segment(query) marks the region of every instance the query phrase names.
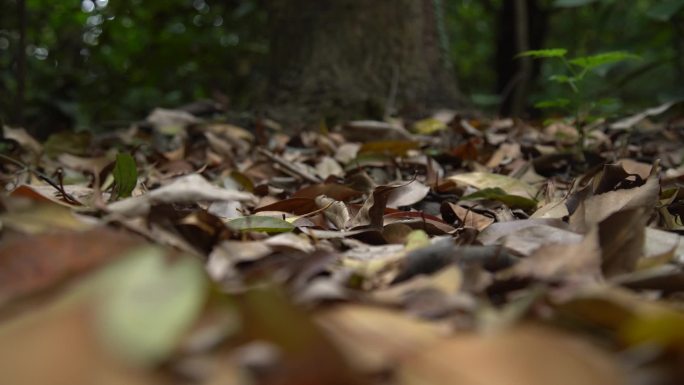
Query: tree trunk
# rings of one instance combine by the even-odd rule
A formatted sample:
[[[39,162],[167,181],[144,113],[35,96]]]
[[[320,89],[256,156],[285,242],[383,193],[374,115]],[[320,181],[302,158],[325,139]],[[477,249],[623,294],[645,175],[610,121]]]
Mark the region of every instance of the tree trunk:
[[[443,59],[438,31],[441,14],[440,3],[433,0],[330,0],[320,1],[298,0],[269,0],[269,15],[272,28],[269,92],[268,106],[284,119],[293,118],[311,122],[324,118],[341,119],[379,117],[390,115],[398,110],[420,113],[431,107],[453,107],[458,98],[455,82]]]
[[[539,74],[541,70],[541,60],[517,59],[516,55],[525,50],[534,50],[542,48],[548,27],[549,13],[537,0],[508,0],[502,2],[498,17],[498,25],[496,58],[497,80],[496,91],[501,97],[500,114],[504,116],[519,116],[524,114],[527,103],[527,97],[533,81]]]
[[[16,60],[17,64],[16,77],[17,82],[14,117],[14,123],[20,125],[24,125],[24,112],[25,92],[27,68],[26,48],[27,20],[26,4],[25,0],[17,0],[17,17],[19,25],[19,41],[16,54],[17,56]]]

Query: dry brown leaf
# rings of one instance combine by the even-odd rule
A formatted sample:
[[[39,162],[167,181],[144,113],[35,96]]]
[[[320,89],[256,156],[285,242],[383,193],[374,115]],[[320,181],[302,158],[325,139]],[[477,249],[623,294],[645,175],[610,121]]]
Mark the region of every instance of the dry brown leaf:
[[[660,184],[657,177],[650,177],[645,184],[639,187],[606,192],[602,194],[592,196],[581,202],[580,204],[570,217],[569,223],[572,229],[578,231],[584,231],[594,224],[603,220],[612,214],[622,210],[626,210],[636,208],[641,208],[652,209],[657,202],[660,191]]]
[[[590,384],[623,385],[626,381],[613,357],[575,336],[538,325],[522,325],[495,335],[457,335],[420,350],[417,354],[405,357],[399,372],[399,383],[406,385],[445,385],[449,384],[478,385],[583,385]]]
[[[392,368],[401,359],[426,348],[442,338],[445,332],[444,328],[435,324],[408,317],[400,312],[364,305],[352,304],[339,306],[318,312],[315,316],[316,322],[333,341],[353,367],[363,372],[370,373],[383,372]]]
[[[600,244],[602,252],[602,268],[605,275],[609,277],[634,271],[637,265],[637,261],[643,256],[644,245],[645,241],[645,227],[650,215],[650,211],[642,207],[619,211],[609,216],[599,223],[599,230]]]
[[[169,184],[153,190],[143,195],[132,197],[112,203],[108,205],[108,210],[113,213],[128,216],[144,215],[148,213],[152,205],[164,203],[174,203],[207,201],[211,202],[220,201],[231,201],[254,202],[256,198],[252,194],[240,191],[224,189],[210,183],[200,175],[196,174],[192,174],[178,178]]]
[[[590,283],[600,280],[601,266],[601,251],[597,229],[588,233],[580,243],[562,244],[550,244],[539,247],[528,257],[523,259],[516,265],[501,274],[502,277],[514,276],[519,277],[533,277],[538,279],[555,281],[562,280],[572,282],[579,282]]]
[[[431,189],[427,186],[415,180],[414,180],[410,182],[398,187],[392,191],[390,193],[387,199],[387,207],[394,208],[412,205],[423,200]]]
[[[460,227],[471,227],[481,231],[488,227],[490,225],[495,222],[495,218],[483,215],[454,203],[448,202],[442,202],[441,209],[442,217],[449,222],[456,222],[456,225]]]
[[[37,385],[41,384],[62,385],[90,385],[94,384],[109,385],[148,385],[165,384],[161,377],[153,372],[124,366],[121,362],[114,360],[110,353],[103,348],[93,324],[92,308],[83,301],[75,301],[62,297],[5,323],[0,328],[0,382],[4,384],[16,384]]]
[[[322,195],[315,198],[315,202],[319,209],[324,209],[323,213],[328,220],[339,230],[344,230],[346,225],[350,219],[350,214],[348,208],[343,202],[334,200],[334,199]]]
[[[52,287],[70,276],[89,270],[117,257],[126,251],[143,243],[141,239],[127,233],[103,227],[99,227],[91,230],[80,232],[55,232],[46,234],[26,236],[17,236],[4,240],[0,245],[0,304]]]

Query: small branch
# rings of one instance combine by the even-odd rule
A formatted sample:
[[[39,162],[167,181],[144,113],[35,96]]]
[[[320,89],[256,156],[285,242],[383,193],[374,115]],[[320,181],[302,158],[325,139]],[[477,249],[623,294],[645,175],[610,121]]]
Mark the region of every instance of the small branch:
[[[52,187],[70,204],[79,205],[84,205],[71,195],[67,193],[61,184],[54,182],[51,178],[18,160],[12,158],[3,154],[0,154],[0,159],[2,159],[32,173],[41,180],[47,183]]]
[[[296,167],[278,156],[265,149],[261,148],[257,148],[258,152],[296,176],[306,180],[312,183],[322,183],[323,181],[315,175],[312,175],[301,170]]]

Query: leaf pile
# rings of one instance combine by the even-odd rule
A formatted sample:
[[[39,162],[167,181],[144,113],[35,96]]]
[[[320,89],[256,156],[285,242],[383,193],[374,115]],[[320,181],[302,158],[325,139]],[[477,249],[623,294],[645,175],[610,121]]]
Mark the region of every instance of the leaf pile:
[[[0,382],[18,384],[366,384],[677,384],[684,378],[681,362],[684,358],[684,244],[682,240],[684,205],[682,153],[684,117],[674,103],[614,122],[596,121],[584,138],[569,121],[543,125],[532,122],[470,118],[443,112],[423,121],[355,121],[330,129],[289,134],[273,121],[256,120],[244,128],[218,120],[203,120],[179,111],[156,109],[145,123],[104,135],[58,133],[42,145],[20,128],[3,127],[4,140],[13,144],[0,157],[3,186],[0,244]]]

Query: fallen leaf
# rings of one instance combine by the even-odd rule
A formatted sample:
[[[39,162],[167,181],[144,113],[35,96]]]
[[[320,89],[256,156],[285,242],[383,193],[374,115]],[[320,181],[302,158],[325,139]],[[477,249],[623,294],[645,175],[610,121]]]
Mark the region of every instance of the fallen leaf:
[[[531,277],[539,279],[552,281],[563,280],[571,282],[597,282],[601,276],[601,251],[599,240],[598,231],[594,230],[588,233],[580,243],[542,245],[529,256],[523,259],[508,270],[500,274],[502,278],[511,276],[520,277]]]
[[[254,215],[252,216],[240,217],[229,220],[226,224],[230,228],[237,231],[250,231],[272,233],[288,232],[294,230],[295,226],[289,222],[285,220],[269,216]]]
[[[383,140],[385,141],[373,141],[365,142],[360,148],[358,153],[359,155],[370,154],[378,154],[392,156],[405,156],[409,150],[416,150],[420,148],[420,143],[416,141]]]
[[[460,227],[471,227],[481,231],[488,227],[490,225],[495,222],[495,218],[486,216],[451,202],[443,202],[441,206],[441,213],[443,218],[451,223],[456,222],[456,225]]]
[[[328,220],[339,230],[344,230],[346,225],[350,219],[350,214],[348,209],[344,203],[322,195],[315,198],[315,202],[319,209],[324,209],[323,213]]]
[[[338,306],[318,312],[315,318],[317,323],[341,351],[354,368],[367,373],[383,372],[392,368],[397,361],[411,352],[418,352],[426,348],[443,337],[443,330],[437,325],[416,319],[409,318],[398,312],[387,309],[356,304]],[[365,341],[361,345],[358,341]]]
[[[413,129],[416,133],[424,135],[429,135],[439,131],[446,130],[448,127],[446,123],[440,120],[433,118],[428,118],[426,119],[420,120],[414,123]]]
[[[415,180],[414,180],[396,188],[390,192],[388,197],[386,207],[395,208],[412,205],[423,200],[427,195],[431,188]]]
[[[570,217],[569,222],[572,228],[578,231],[582,231],[592,224],[597,223],[617,212],[637,208],[653,209],[658,200],[660,189],[660,185],[657,177],[650,177],[643,186],[634,188],[609,191],[599,195],[593,195],[581,202],[578,208],[574,211]]]
[[[338,201],[347,201],[359,197],[364,193],[341,184],[329,183],[324,184],[317,184],[309,186],[299,190],[292,195],[292,198],[305,198],[314,199],[318,196],[323,195]]]
[[[646,208],[640,207],[638,208],[619,211],[610,215],[599,223],[599,233],[602,256],[602,267],[604,274],[608,277],[631,272],[635,270],[637,266],[637,261],[643,256],[643,252],[645,240],[645,227],[650,217],[650,213]]]
[[[224,189],[207,182],[204,178],[196,174],[193,174],[181,177],[169,184],[153,190],[143,195],[128,198],[110,204],[106,207],[110,212],[122,215],[129,216],[144,215],[148,213],[152,205],[164,203],[173,203],[207,201],[230,201],[253,202],[256,198],[251,194],[246,192]]]
[[[449,183],[462,183],[479,189],[498,188],[509,194],[529,199],[533,199],[536,195],[536,189],[530,185],[520,180],[508,176],[483,172],[473,172],[454,175],[447,177],[448,182],[443,183],[440,187],[441,190]]]
[[[442,338],[437,343],[423,348],[415,354],[406,356],[402,361],[404,365],[400,366],[399,380],[403,384],[410,385],[427,384],[436,385],[457,383],[468,385],[545,385],[549,384],[568,385],[602,384],[607,385],[617,385],[626,383],[626,379],[620,372],[619,366],[611,355],[569,334],[538,325],[527,324],[516,327],[494,335],[458,335],[448,338]]]
[[[100,297],[97,308],[97,326],[104,344],[124,360],[137,365],[147,366],[157,364],[169,357],[178,344],[182,335],[197,318],[207,295],[207,281],[202,266],[196,260],[186,256],[179,257],[169,266],[166,261],[163,249],[147,246],[132,251],[117,262],[103,270],[97,278]]]
[[[485,188],[473,193],[461,197],[461,200],[467,201],[470,200],[482,200],[484,199],[498,201],[512,208],[517,208],[529,210],[537,207],[537,200],[522,197],[518,195],[509,194],[499,187],[493,188]]]
[[[45,290],[76,274],[87,271],[106,262],[114,259],[135,246],[142,244],[142,240],[124,232],[99,227],[91,230],[76,232],[56,231],[39,235],[19,236],[3,240],[0,244],[0,305],[12,300]]]

